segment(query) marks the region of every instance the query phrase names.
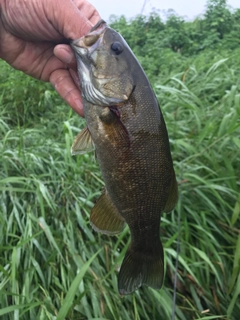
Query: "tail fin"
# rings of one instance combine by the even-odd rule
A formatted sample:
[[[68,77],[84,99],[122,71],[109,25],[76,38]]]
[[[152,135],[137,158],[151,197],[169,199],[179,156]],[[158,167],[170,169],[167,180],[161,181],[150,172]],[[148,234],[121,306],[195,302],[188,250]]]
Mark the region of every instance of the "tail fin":
[[[118,280],[118,290],[121,295],[126,295],[131,293],[136,290],[143,285],[146,285],[156,289],[160,289],[162,285],[163,281],[164,271],[164,257],[162,245],[160,243],[161,247],[158,253],[147,254],[139,252],[135,252],[128,249],[124,259],[119,273]]]

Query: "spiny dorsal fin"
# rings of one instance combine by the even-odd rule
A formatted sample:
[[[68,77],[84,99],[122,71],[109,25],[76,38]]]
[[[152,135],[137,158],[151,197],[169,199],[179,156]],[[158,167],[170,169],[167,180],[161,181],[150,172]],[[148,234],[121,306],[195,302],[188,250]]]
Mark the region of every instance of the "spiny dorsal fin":
[[[175,174],[174,169],[172,171],[171,184],[169,190],[167,201],[166,203],[163,211],[167,213],[171,212],[174,208],[178,200],[178,187]]]
[[[71,148],[71,154],[73,155],[80,154],[84,154],[92,151],[95,149],[94,146],[91,136],[91,135],[87,127],[86,127],[78,134],[74,140],[73,144]]]
[[[118,210],[112,202],[109,196],[106,192],[104,192],[97,201],[91,212],[90,219],[91,224],[94,230],[101,233],[109,235],[113,235],[118,233],[122,231],[125,225],[125,221],[123,217],[119,214]]]

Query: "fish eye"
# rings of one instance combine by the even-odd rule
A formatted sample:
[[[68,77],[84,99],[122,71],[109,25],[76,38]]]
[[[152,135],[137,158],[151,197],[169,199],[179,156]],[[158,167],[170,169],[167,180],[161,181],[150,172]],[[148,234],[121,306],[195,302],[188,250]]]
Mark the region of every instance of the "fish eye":
[[[114,42],[113,44],[112,42],[111,49],[116,55],[117,55],[121,54],[123,51],[124,50],[122,44],[119,42]]]

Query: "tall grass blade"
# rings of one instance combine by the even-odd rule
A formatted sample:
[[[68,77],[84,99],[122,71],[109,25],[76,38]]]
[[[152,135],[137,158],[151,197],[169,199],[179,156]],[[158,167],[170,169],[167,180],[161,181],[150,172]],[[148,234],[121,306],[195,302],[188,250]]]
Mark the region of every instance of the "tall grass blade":
[[[64,297],[63,303],[61,307],[57,316],[57,320],[64,320],[67,315],[69,310],[72,306],[73,300],[76,293],[79,288],[79,286],[86,272],[88,271],[89,267],[101,250],[101,249],[96,253],[84,264],[75,278],[72,283],[67,293],[65,299]]]

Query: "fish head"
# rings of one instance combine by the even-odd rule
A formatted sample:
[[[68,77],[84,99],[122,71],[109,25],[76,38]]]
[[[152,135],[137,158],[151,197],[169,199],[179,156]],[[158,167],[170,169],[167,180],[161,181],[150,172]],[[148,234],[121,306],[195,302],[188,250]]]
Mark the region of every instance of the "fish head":
[[[134,80],[131,71],[131,58],[133,55],[130,49],[125,41],[119,33],[107,26],[108,25],[102,20],[96,25],[95,25],[87,35],[70,43],[75,55],[78,67],[78,75],[80,79],[81,92],[84,99],[95,105],[104,106],[119,105],[128,100],[134,88]]]

